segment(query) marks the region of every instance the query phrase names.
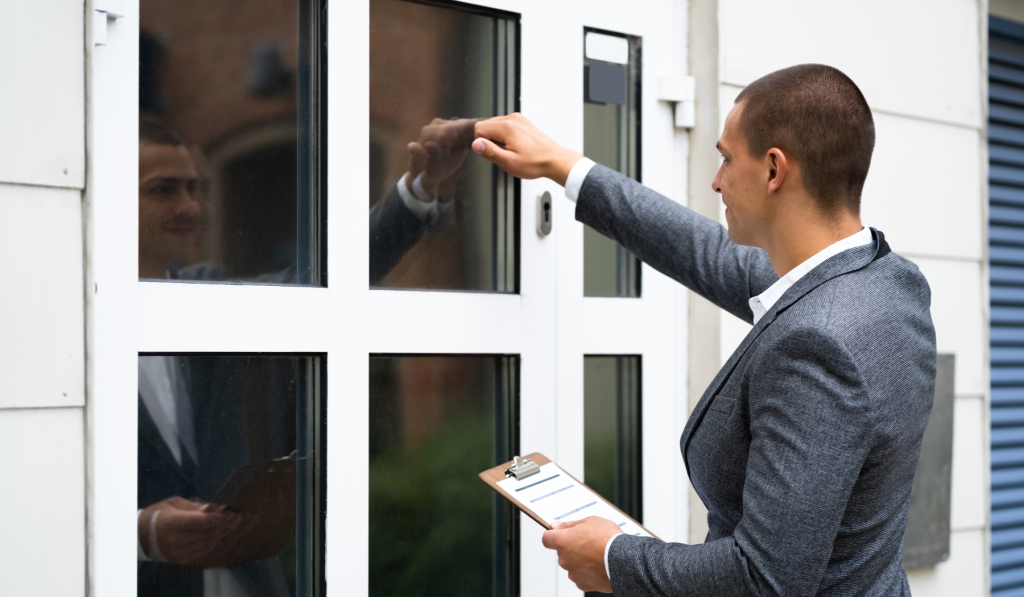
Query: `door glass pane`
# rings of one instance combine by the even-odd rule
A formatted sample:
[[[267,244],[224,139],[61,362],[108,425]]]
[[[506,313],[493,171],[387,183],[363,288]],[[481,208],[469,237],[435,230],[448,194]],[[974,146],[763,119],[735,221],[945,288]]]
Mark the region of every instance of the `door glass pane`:
[[[229,356],[152,355],[138,357],[138,518],[139,558],[137,576],[138,596],[197,595],[229,595],[279,597],[322,594],[322,531],[324,488],[321,466],[321,360],[316,357],[280,356],[239,357]]]
[[[468,7],[389,0],[370,0],[370,287],[438,289],[517,293],[518,211],[518,183],[497,167],[470,151],[474,121],[517,110],[517,36],[518,16]]]
[[[506,501],[483,486],[477,473],[512,458],[517,437],[514,405],[517,399],[518,358],[506,356],[374,356],[370,358],[370,595],[377,597],[467,597],[516,595],[518,518]]]
[[[639,182],[640,178],[640,61],[641,39],[637,37],[585,29],[584,76],[584,155]],[[641,288],[640,261],[618,243],[585,226],[584,231],[584,295],[599,297],[639,297]]]
[[[639,356],[584,356],[584,482],[604,497],[635,519],[642,522],[640,426],[641,392],[640,384],[641,360]]]
[[[318,0],[187,0],[140,0],[139,159],[139,278],[290,284],[323,284],[324,264],[318,213],[321,181],[318,151],[321,17]]]

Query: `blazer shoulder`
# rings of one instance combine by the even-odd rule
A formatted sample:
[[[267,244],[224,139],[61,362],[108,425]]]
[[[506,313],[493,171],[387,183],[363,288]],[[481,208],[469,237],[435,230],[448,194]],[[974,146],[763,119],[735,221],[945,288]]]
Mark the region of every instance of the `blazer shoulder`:
[[[917,265],[903,256],[891,252],[882,258],[872,262],[862,268],[834,278],[827,284],[832,292],[833,304],[829,318],[830,322],[842,324],[843,319],[854,319],[866,324],[879,319],[891,318],[894,313],[925,315],[930,309],[931,291],[928,281]]]

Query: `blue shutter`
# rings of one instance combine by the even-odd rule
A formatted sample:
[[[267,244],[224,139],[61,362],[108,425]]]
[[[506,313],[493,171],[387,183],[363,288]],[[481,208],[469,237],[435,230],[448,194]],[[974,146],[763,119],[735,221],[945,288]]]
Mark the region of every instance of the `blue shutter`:
[[[989,232],[991,323],[991,455],[992,595],[998,597],[1024,596],[1024,25],[990,16],[989,77]]]

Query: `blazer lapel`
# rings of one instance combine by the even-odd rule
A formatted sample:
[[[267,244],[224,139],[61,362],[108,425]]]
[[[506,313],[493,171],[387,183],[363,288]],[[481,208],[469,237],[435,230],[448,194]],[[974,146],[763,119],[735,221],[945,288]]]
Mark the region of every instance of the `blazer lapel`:
[[[693,433],[702,421],[708,406],[732,373],[739,361],[758,337],[779,315],[812,290],[831,279],[862,268],[892,252],[882,232],[871,228],[875,242],[871,245],[849,249],[830,258],[809,272],[783,294],[773,307],[755,325],[718,373],[706,390],[691,415],[684,430],[682,439],[684,464],[689,472],[687,452]]]
[[[163,462],[169,470],[173,470],[189,487],[195,487],[194,481],[186,474],[169,449],[152,419],[147,407],[139,395],[139,440],[149,445]]]

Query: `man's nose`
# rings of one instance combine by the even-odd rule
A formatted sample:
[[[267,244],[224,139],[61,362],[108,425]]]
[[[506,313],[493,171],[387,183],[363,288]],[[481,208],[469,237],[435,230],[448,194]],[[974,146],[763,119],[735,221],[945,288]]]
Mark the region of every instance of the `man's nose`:
[[[199,196],[195,193],[184,191],[180,194],[176,211],[179,215],[187,215],[193,217],[198,217],[201,211]]]
[[[721,167],[716,173],[716,174],[712,181],[712,187],[713,191],[717,193],[721,193]]]

